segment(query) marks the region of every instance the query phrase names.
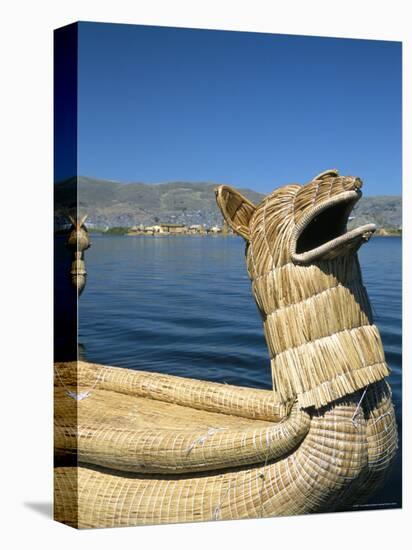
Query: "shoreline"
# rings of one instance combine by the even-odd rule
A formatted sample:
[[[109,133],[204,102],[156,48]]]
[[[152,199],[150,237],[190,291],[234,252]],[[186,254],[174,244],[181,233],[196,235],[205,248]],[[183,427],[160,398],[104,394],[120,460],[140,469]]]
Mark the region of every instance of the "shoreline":
[[[159,234],[139,233],[115,233],[99,231],[94,232],[89,229],[89,234],[94,235],[123,236],[121,237],[152,237],[156,238],[171,237],[237,237],[237,235],[230,233],[225,234],[219,233],[163,233]],[[386,238],[402,238],[402,233],[385,233],[381,234],[377,233],[372,236],[371,238],[381,237]]]

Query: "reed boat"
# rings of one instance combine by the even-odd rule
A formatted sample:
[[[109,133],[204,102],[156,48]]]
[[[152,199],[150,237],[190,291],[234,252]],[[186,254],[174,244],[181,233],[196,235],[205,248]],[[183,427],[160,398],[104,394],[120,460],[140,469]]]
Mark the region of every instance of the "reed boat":
[[[55,519],[73,526],[83,528],[264,517],[335,511],[366,500],[385,479],[397,450],[397,430],[383,347],[362,279],[356,250],[376,231],[373,224],[347,231],[347,219],[361,195],[361,180],[329,169],[303,185],[292,184],[277,189],[256,206],[230,186],[217,187],[216,198],[226,223],[246,241],[246,262],[256,303],[261,315],[270,358],[274,390],[268,391],[77,361],[55,363]]]

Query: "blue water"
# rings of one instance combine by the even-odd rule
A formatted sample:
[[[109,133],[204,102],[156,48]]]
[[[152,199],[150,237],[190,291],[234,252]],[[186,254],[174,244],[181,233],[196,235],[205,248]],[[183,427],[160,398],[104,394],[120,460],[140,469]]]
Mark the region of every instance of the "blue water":
[[[270,365],[260,317],[253,299],[244,261],[244,244],[242,238],[185,236],[179,237],[124,237],[92,235],[92,246],[86,253],[88,280],[79,305],[79,343],[83,359],[105,364],[267,389],[271,388]],[[392,370],[390,378],[399,426],[401,429],[401,355],[402,351],[401,318],[402,311],[401,278],[402,238],[375,238],[361,248],[359,255],[364,279],[384,345],[387,360]],[[371,506],[386,503],[388,507],[401,506],[401,458],[398,452],[398,458],[386,485],[370,499]]]

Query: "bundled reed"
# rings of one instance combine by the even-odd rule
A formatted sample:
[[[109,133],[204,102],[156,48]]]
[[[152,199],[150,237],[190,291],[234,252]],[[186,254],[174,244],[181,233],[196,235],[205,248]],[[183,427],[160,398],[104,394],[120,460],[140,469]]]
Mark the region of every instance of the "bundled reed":
[[[77,391],[81,394],[87,391],[87,386],[76,386],[76,380],[71,380],[71,385],[67,385],[68,379],[66,375],[66,387],[56,386],[55,431],[55,451],[57,456],[73,455],[80,461],[123,471],[149,473],[181,473],[212,470],[257,463],[281,457],[296,447],[307,433],[310,423],[308,414],[294,406],[289,415],[276,423],[202,410],[152,399],[155,393],[141,397],[134,395],[125,395],[108,389],[93,389],[87,399],[80,400],[75,410],[67,392]],[[103,367],[106,381],[110,376],[112,381],[123,377],[122,369]],[[146,373],[131,372],[134,379],[145,378]],[[89,366],[83,362],[78,372],[87,371]]]
[[[129,473],[82,463],[77,467],[62,466],[55,468],[55,518],[77,528],[108,527],[175,522],[266,517],[335,510],[362,497],[363,484],[367,482],[369,492],[381,482],[396,450],[396,424],[386,384],[380,381],[371,392],[379,396],[378,402],[386,401],[384,418],[380,418],[382,410],[378,408],[372,415],[368,407],[372,404],[364,399],[360,406],[361,392],[357,393],[324,408],[311,415],[310,430],[296,449],[276,459],[266,459],[255,465],[243,466],[217,471],[172,475]],[[381,422],[385,423],[386,442],[375,429]],[[376,452],[380,452],[380,461],[376,461]]]
[[[360,195],[360,178],[342,177],[334,170],[321,174],[304,186],[290,185],[276,190],[257,207],[229,186],[217,188],[217,200],[227,224],[246,240],[246,259],[254,296],[261,314],[272,367],[273,392],[79,362],[56,364],[55,407],[56,417],[55,442],[58,465],[55,469],[55,518],[76,527],[98,527],[242,518],[332,511],[366,498],[385,478],[397,450],[397,430],[390,390],[384,378],[389,374],[381,342],[361,276],[356,250],[374,231],[372,224],[346,232],[347,217]]]
[[[264,331],[271,359],[273,387],[276,400],[283,402],[296,398],[302,407],[320,407],[381,379],[389,374],[379,333],[373,322],[369,301],[362,281],[358,259],[354,253],[375,229],[371,224],[346,233],[347,217],[359,198],[360,178],[340,177],[336,171],[327,171],[305,185],[289,185],[276,190],[255,207],[236,191],[226,186],[217,189],[217,201],[227,222],[247,241],[247,265],[255,299],[263,319]]]
[[[102,365],[79,361],[68,363],[55,363],[56,384],[62,387],[69,386],[77,386],[76,393],[81,394],[80,388],[96,388],[117,392],[127,395],[152,399],[183,406],[202,411],[216,412],[222,414],[272,422],[278,422],[286,417],[293,403],[276,403],[271,391],[191,379],[182,377],[116,367],[112,368]]]

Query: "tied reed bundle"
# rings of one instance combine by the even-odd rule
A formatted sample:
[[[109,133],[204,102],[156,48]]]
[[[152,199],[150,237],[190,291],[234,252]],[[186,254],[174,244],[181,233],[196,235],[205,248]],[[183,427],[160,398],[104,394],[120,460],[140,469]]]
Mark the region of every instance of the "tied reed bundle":
[[[374,326],[368,297],[363,284],[356,252],[360,245],[368,240],[376,228],[371,224],[349,231],[345,230],[349,214],[360,197],[361,179],[354,177],[342,177],[334,169],[321,174],[305,185],[288,185],[275,190],[256,207],[235,190],[225,185],[216,189],[217,202],[227,223],[246,240],[246,260],[254,296],[263,320],[264,331],[271,359],[273,387],[277,401],[284,402],[296,398],[301,406],[318,408],[380,380],[389,374],[378,329]]]
[[[361,180],[327,171],[304,186],[290,185],[276,190],[256,207],[231,187],[223,186],[217,189],[217,200],[227,223],[247,241],[247,265],[256,302],[261,313],[272,366],[274,392],[80,362],[56,364],[55,395],[55,519],[76,527],[107,527],[174,522],[263,517],[332,511],[365,501],[387,475],[397,449],[397,429],[390,388],[383,378],[388,374],[378,330],[373,323],[370,305],[363,285],[356,250],[375,230],[373,224],[347,232],[345,223],[360,194]]]
[[[219,413],[218,400],[208,405],[217,412],[200,410],[182,406],[189,397],[176,391],[182,379],[153,374],[79,363],[79,384],[70,380],[71,366],[59,365],[63,380],[81,391],[91,383],[93,373],[103,369],[105,373],[98,390],[94,389],[89,398],[78,402],[78,417],[72,419],[72,425],[78,426],[77,434],[70,431],[71,419],[64,410],[70,401],[56,381],[58,403],[55,435],[58,451],[55,472],[55,519],[79,528],[106,527],[177,522],[266,517],[332,511],[354,502],[361,504],[384,479],[397,448],[396,424],[388,386],[385,381],[372,384],[366,392],[357,392],[307,415],[295,407],[282,419],[274,419],[270,422],[248,418],[244,388],[230,389],[228,405],[243,412],[243,417]],[[286,445],[296,436],[296,419],[301,426],[297,444],[292,449]],[[217,398],[224,385],[214,384]],[[149,467],[145,474],[140,468],[143,459]],[[226,430],[209,430],[210,422]],[[262,406],[269,392],[262,391]],[[196,465],[205,467],[198,472]],[[160,467],[160,474],[152,470]],[[199,395],[197,386],[193,395]]]
[[[288,408],[274,404],[272,392],[168,376],[79,362],[79,368],[74,364],[57,364],[58,374],[55,391],[55,457],[76,456],[80,461],[128,472],[155,473],[179,473],[214,470],[262,462],[280,457],[295,448],[309,431],[310,417],[295,405]],[[65,398],[69,391],[78,394],[89,393],[87,399],[81,399],[75,409],[70,399]],[[98,387],[90,388],[98,377]]]

